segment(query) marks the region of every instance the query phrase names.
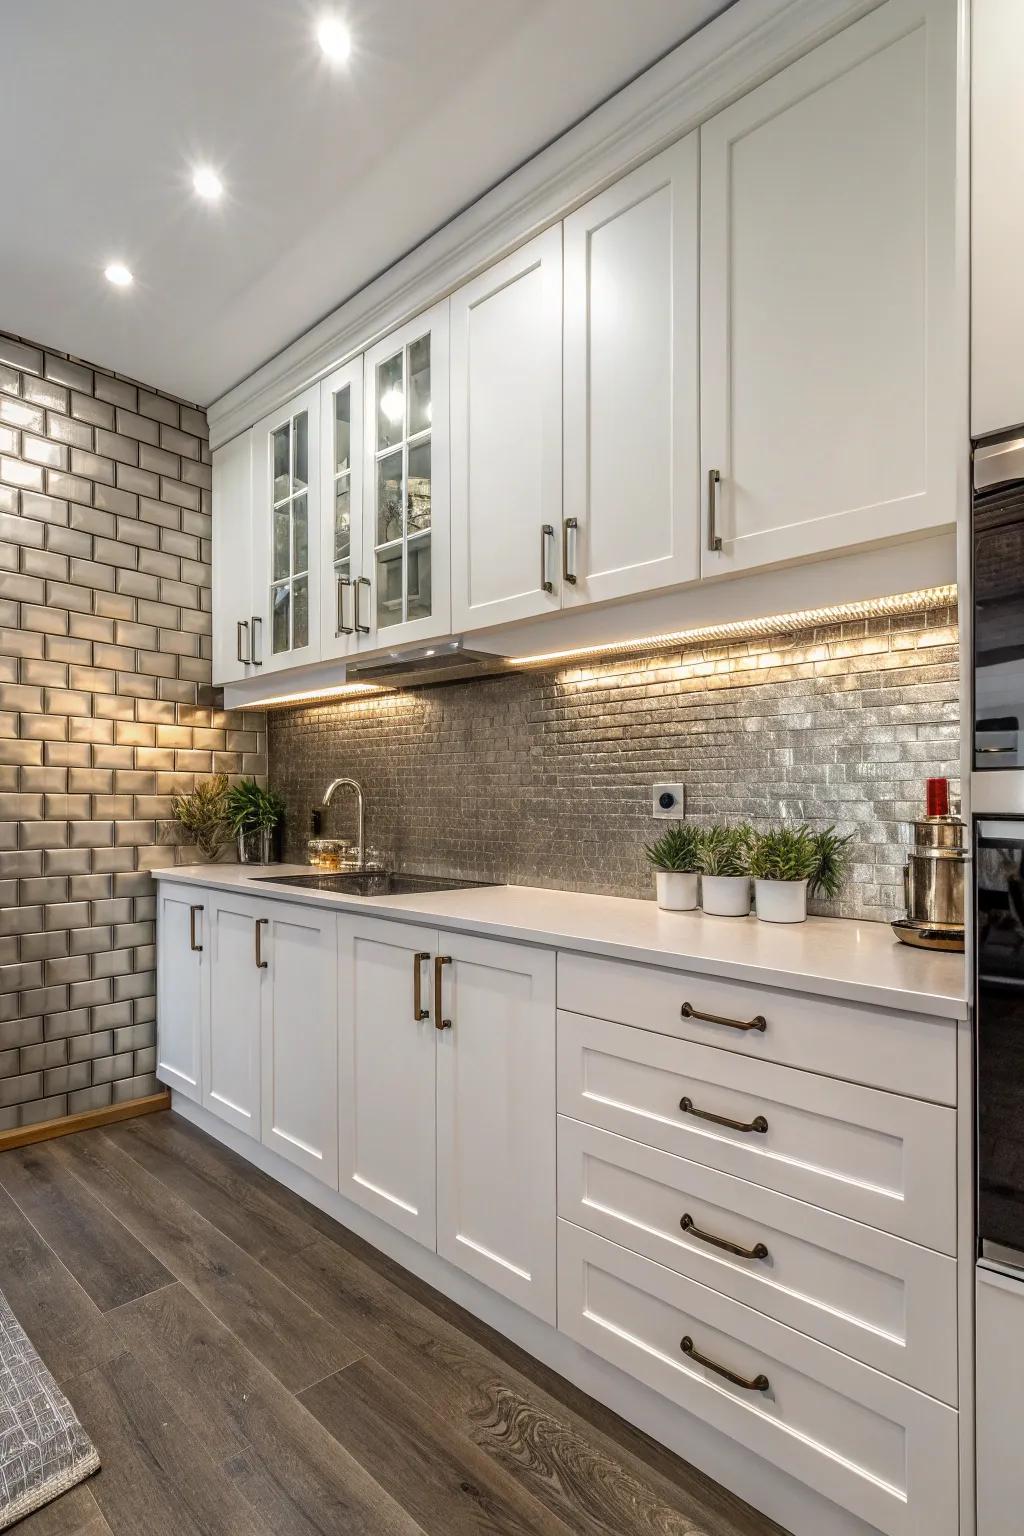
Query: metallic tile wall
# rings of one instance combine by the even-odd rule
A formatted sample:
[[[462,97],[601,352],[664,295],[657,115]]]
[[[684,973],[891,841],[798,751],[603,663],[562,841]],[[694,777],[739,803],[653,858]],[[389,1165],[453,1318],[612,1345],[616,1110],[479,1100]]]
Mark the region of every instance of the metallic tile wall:
[[[0,333],[0,1131],[154,1093],[155,1026],[154,867],[196,860],[196,851],[180,846],[170,814],[171,799],[210,772],[265,773],[266,746],[264,717],[225,713],[210,683],[210,462],[205,414],[188,404],[65,356]]]
[[[289,802],[288,857],[303,858],[310,813],[331,778],[344,773],[361,780],[367,796],[367,841],[400,865],[415,870],[633,896],[653,896],[653,881],[642,860],[642,845],[658,831],[650,810],[653,783],[685,781],[690,814],[700,821],[789,817],[854,833],[854,864],[846,888],[834,906],[818,904],[815,910],[884,921],[901,911],[906,822],[920,810],[925,776],[959,773],[958,651],[955,610],[942,610],[642,657],[274,712],[269,717],[270,778]],[[352,798],[340,794],[325,820],[325,835],[351,835],[355,829]]]

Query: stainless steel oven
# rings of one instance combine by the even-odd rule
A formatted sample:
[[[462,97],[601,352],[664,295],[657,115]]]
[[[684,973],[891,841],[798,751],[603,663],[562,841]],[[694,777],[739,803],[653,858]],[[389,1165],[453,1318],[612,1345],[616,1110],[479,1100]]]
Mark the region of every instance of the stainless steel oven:
[[[977,1109],[978,1238],[981,1258],[1024,1270],[1024,817],[985,817],[975,820],[976,1085]]]
[[[974,714],[972,800],[975,811],[1024,811],[1024,439],[1019,434],[975,443],[973,457],[973,517],[972,521]]]

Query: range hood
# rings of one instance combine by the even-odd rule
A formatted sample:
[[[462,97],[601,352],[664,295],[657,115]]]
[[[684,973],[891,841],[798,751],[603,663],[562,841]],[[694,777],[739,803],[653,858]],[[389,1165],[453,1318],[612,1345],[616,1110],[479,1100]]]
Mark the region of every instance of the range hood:
[[[461,639],[456,638],[400,649],[363,660],[356,656],[346,662],[346,681],[381,685],[386,687],[409,688],[489,677],[509,670],[509,663],[504,656],[465,648]]]

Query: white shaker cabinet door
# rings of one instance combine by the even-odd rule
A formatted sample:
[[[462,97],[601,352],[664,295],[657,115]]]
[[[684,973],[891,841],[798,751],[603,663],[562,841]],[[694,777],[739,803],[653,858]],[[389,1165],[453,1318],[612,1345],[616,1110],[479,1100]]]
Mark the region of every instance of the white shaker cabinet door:
[[[253,429],[253,507],[254,632],[252,638],[252,663],[268,673],[319,660],[321,643],[320,622],[320,387],[315,385],[267,417]]]
[[[256,673],[252,664],[253,596],[252,546],[253,493],[252,472],[253,429],[247,430],[212,453],[212,681],[217,686],[234,683]]]
[[[456,631],[525,618],[559,609],[558,547],[562,502],[562,229],[557,224],[467,284],[451,297],[452,625]]]
[[[321,382],[321,489],[322,511],[320,536],[321,624],[321,655],[323,660],[346,656],[357,648],[358,637],[355,625],[355,584],[362,575],[363,421],[363,357],[356,357]]]
[[[208,919],[204,944],[210,970],[208,1019],[203,1028],[203,1106],[233,1126],[258,1140],[260,1136],[261,1110],[260,1068],[262,987],[266,964],[262,953],[267,904],[241,894],[210,891],[207,902]]]
[[[337,919],[332,912],[274,901],[265,903],[261,956],[266,965],[262,986],[262,1144],[336,1190],[338,1183]]]
[[[162,882],[159,887],[157,921],[157,1078],[167,1087],[195,1101],[202,1101],[201,1031],[207,1003],[208,970],[204,964],[208,893],[191,886],[175,886]]]
[[[435,1037],[430,990],[430,963],[436,950],[436,931],[385,920],[346,915],[338,918],[340,1001],[340,1193],[432,1250],[435,1246]]]
[[[698,137],[694,132],[570,215],[564,223],[564,517],[561,552],[564,607],[632,595],[691,581],[699,576],[698,285]]]
[[[890,0],[704,124],[701,134],[701,409],[704,576],[798,559],[955,522],[957,470],[964,434],[957,351],[955,199],[956,6],[945,0]]]
[[[544,1320],[555,1322],[555,1132],[555,957],[553,951],[459,934],[440,934],[439,986],[433,1005],[443,1027],[437,1034],[437,1251],[441,1256]]]

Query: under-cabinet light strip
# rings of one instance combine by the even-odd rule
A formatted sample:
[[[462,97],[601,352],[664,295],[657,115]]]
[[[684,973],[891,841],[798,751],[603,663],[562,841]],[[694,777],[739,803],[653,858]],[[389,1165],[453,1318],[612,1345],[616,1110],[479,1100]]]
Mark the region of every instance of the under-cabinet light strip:
[[[380,685],[365,683],[347,683],[324,688],[279,695],[247,701],[232,707],[243,710],[262,710],[273,707],[281,707],[305,703],[328,702],[350,698],[370,696],[389,691]]]

